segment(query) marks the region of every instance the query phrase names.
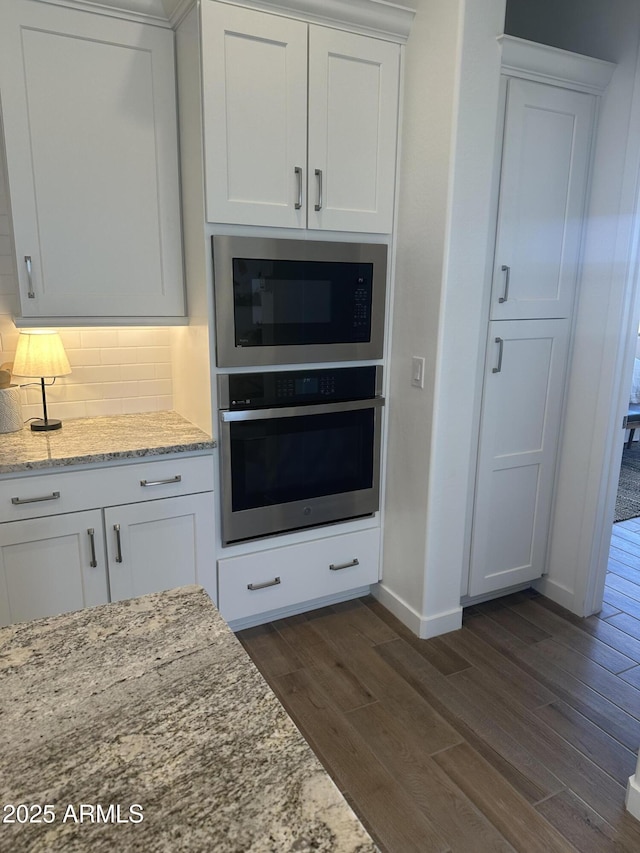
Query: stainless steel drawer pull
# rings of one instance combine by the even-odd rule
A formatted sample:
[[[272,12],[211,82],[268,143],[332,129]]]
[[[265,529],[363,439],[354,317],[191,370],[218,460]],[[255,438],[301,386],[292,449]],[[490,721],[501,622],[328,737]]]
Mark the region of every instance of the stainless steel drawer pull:
[[[505,280],[505,286],[503,296],[499,297],[499,303],[504,303],[508,301],[509,294],[510,276],[510,267],[506,265],[501,265],[501,271],[506,273]]]
[[[316,169],[315,171],[315,175],[318,181],[318,200],[314,207],[315,211],[317,212],[321,210],[323,206],[323,175],[322,170]]]
[[[302,209],[303,178],[302,180],[302,168],[298,166],[294,166],[294,171],[297,178],[297,200],[294,206],[296,210]]]
[[[120,526],[119,524],[114,524],[113,528],[115,532],[116,536],[116,549],[117,549],[115,558],[116,562],[121,563],[123,562],[122,549]]]
[[[152,481],[144,480],[140,480],[140,485],[143,487],[147,487],[163,485],[172,484],[181,482],[181,475],[177,475],[174,477],[160,480]]]
[[[42,496],[31,498],[26,498],[12,497],[10,502],[14,505],[19,505],[31,503],[55,500],[60,498],[60,492],[55,491],[50,495]]]
[[[499,345],[498,354],[498,359],[497,366],[492,368],[492,373],[497,373],[501,372],[502,366],[503,354],[504,344],[504,340],[499,337],[495,337],[495,343]]]
[[[280,576],[273,579],[273,580],[256,584],[251,583],[247,585],[247,589],[253,591],[262,589],[281,584]]]
[[[330,564],[328,568],[332,571],[338,571],[359,565],[359,559],[355,558],[349,562],[341,564]]]
[[[95,548],[95,533],[94,528],[89,528],[87,531],[89,537],[91,550],[91,555],[90,566],[94,568],[97,567],[96,553]]]
[[[35,293],[33,288],[32,273],[32,260],[31,256],[24,256],[27,271],[28,289],[28,299],[35,299]]]

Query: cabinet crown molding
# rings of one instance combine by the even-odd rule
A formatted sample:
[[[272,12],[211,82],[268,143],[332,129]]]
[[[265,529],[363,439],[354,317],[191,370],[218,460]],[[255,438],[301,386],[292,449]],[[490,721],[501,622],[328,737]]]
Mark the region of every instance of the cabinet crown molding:
[[[226,0],[231,4],[300,18],[313,22],[350,29],[401,43],[406,42],[415,14],[414,9],[384,0]],[[46,2],[129,19],[165,27],[175,27],[196,0],[39,0]],[[201,0],[201,2],[217,2],[217,0]]]
[[[542,82],[554,83],[599,95],[606,90],[617,66],[613,63],[546,45],[511,36],[505,34],[497,37],[502,49],[501,73],[528,77]]]

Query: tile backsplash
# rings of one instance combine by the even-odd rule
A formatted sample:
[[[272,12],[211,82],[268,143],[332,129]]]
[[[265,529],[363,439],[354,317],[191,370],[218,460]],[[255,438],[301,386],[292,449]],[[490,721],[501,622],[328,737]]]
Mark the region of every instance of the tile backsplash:
[[[173,409],[170,337],[170,328],[130,327],[58,328],[72,368],[71,375],[56,379],[55,384],[46,390],[50,417],[72,418]],[[0,364],[13,361],[19,332],[11,318],[18,308],[16,267],[13,253],[9,201],[6,181],[2,136],[0,132]],[[43,416],[40,387],[30,385],[22,390],[23,419]],[[21,385],[33,380],[14,376],[13,381]]]
[[[55,384],[47,388],[47,400],[51,417],[69,418],[88,417],[150,411],[169,410],[173,408],[170,338],[170,330],[166,328],[135,328],[127,327],[91,328],[62,328],[58,327],[72,370],[70,375],[56,379]],[[13,360],[19,332],[8,315],[0,315],[0,363]],[[23,418],[41,417],[42,411],[40,387],[31,385],[22,389]],[[33,380],[14,376],[13,381],[21,385]]]

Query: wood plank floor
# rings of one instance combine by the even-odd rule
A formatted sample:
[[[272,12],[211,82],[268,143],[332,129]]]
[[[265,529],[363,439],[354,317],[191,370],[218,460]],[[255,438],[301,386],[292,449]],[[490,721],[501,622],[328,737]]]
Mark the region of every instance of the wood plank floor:
[[[430,640],[418,640],[371,596],[240,632],[240,640],[384,853],[482,853],[486,851],[633,853],[640,851],[640,824],[624,810],[625,784],[634,771],[640,740],[640,518],[614,525],[604,606],[600,615],[581,620],[531,590],[467,609],[461,630]]]

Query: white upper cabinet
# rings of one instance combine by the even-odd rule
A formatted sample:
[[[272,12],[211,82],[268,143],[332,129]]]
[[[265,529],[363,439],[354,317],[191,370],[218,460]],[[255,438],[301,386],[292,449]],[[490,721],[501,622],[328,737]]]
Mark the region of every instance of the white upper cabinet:
[[[306,187],[302,184],[306,166],[307,60],[307,25],[300,22],[213,2],[203,2],[202,7],[203,90],[207,216],[209,221],[299,227],[305,226]]]
[[[160,317],[184,315],[173,35],[170,30],[30,0],[3,0],[0,16],[0,81],[10,196],[14,228],[21,311],[24,318]]]
[[[308,228],[317,228],[388,233],[392,230],[394,195],[399,80],[399,48],[396,44],[317,26],[309,26],[308,218]]]
[[[386,233],[392,230],[395,175],[400,49],[397,44],[235,6],[208,2],[202,4],[203,89],[207,220],[211,222]]]
[[[562,318],[571,316],[578,271],[596,100],[593,95],[522,79],[510,78],[507,84],[507,91],[491,313],[492,320]]]

